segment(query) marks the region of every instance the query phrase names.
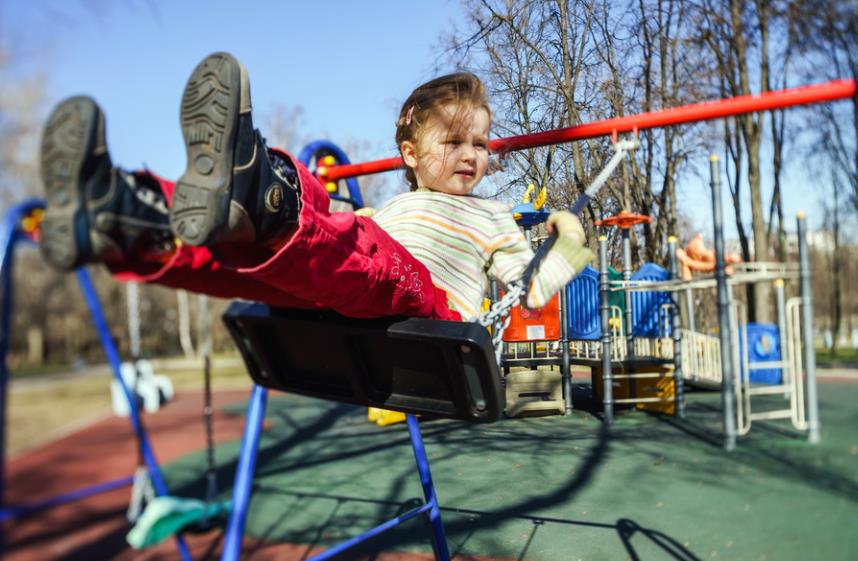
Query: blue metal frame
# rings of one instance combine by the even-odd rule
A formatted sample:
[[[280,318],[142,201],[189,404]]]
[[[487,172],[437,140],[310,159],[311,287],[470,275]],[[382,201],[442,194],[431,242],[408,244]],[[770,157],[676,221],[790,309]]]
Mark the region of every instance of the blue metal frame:
[[[233,491],[233,507],[227,527],[221,559],[237,561],[240,554],[242,538],[250,499],[252,483],[264,416],[267,403],[267,389],[254,385],[247,411],[245,430],[243,435]]]
[[[230,518],[221,561],[239,561],[240,547],[250,497],[253,474],[267,399],[267,389],[254,385],[248,409],[246,425],[241,447],[238,467],[233,495],[233,511]],[[322,561],[327,560],[355,546],[381,534],[414,517],[424,513],[428,515],[433,531],[432,537],[436,560],[441,561],[450,561],[449,550],[440,514],[439,507],[417,419],[412,415],[407,415],[407,422],[414,454],[426,502],[421,506],[387,521],[357,536],[342,542],[305,561]]]
[[[86,488],[74,490],[45,500],[13,506],[7,507],[0,509],[0,522],[21,517],[54,507],[84,499],[94,495],[132,485],[134,478],[133,476],[123,476],[123,477],[110,481],[94,485]]]
[[[312,159],[318,160],[328,155],[332,155],[337,160],[338,164],[347,164],[351,163],[345,152],[332,142],[325,140],[318,140],[310,143],[302,149],[297,158],[308,168]],[[346,202],[352,204],[355,210],[362,208],[364,205],[361,192],[357,178],[352,177],[345,180],[349,193],[348,199],[336,193],[329,193],[330,199]]]
[[[44,200],[31,199],[14,206],[7,212],[0,227],[0,249],[2,256],[0,263],[0,282],[2,286],[0,329],[0,505],[4,503],[5,479],[5,434],[8,370],[6,362],[11,321],[12,297],[12,268],[14,252],[19,241],[30,241],[20,228],[21,220],[33,211],[44,208]],[[81,268],[76,271],[80,286],[106,354],[114,377],[120,385],[128,401],[132,426],[139,443],[156,494],[161,495],[167,494],[167,489],[139,415],[136,401],[120,373],[121,359],[106,324],[97,294],[86,270]],[[15,507],[3,507],[0,511],[0,519],[4,520],[82,499],[101,492],[105,492],[131,483],[133,477],[129,476],[112,481],[69,492],[41,502]],[[176,536],[177,546],[183,561],[191,561],[190,553],[182,537]],[[2,532],[0,528],[0,554],[4,546]]]

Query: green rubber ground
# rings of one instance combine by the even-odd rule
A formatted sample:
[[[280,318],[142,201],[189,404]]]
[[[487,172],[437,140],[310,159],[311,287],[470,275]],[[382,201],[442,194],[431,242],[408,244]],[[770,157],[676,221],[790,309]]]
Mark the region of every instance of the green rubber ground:
[[[632,411],[621,413],[609,431],[592,415],[581,410],[570,416],[507,420],[489,426],[445,421],[424,422],[422,429],[452,553],[534,561],[735,559],[740,560],[858,560],[858,384],[820,384],[822,443],[814,446],[785,422],[756,423],[731,455],[721,449],[719,396],[712,394],[690,394],[687,421],[677,421]],[[267,418],[271,424],[262,441],[246,533],[272,541],[325,547],[359,533],[413,506],[422,496],[405,425],[379,428],[366,422],[366,409],[271,393]],[[419,518],[363,547],[370,550],[431,552],[428,527]],[[200,451],[167,466],[166,474],[170,488],[201,498],[204,457]],[[219,477],[225,488],[232,480],[239,443],[218,447]]]

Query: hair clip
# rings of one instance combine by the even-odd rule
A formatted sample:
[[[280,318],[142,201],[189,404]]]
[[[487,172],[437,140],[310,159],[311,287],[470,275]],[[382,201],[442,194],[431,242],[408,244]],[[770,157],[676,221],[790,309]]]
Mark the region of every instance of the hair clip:
[[[416,105],[412,105],[408,110],[405,117],[405,125],[410,127],[412,120],[413,113],[415,106]]]

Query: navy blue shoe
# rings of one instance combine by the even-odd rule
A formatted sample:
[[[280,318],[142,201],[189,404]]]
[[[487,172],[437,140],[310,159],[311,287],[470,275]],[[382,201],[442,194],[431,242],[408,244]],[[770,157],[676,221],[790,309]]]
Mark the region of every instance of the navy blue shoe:
[[[182,99],[180,120],[187,152],[187,168],[177,182],[170,211],[170,224],[174,234],[189,245],[210,245],[228,242],[264,243],[282,236],[297,222],[300,200],[297,175],[292,162],[274,162],[260,134],[253,128],[249,81],[245,67],[228,53],[215,53],[205,58],[193,71],[186,85]]]

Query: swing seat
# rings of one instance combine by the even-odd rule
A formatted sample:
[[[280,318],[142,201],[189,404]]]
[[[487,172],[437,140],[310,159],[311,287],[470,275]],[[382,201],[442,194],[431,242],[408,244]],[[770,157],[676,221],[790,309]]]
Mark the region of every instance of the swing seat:
[[[127,542],[135,549],[139,550],[153,546],[184,531],[188,531],[197,527],[204,521],[208,521],[212,527],[227,519],[231,510],[231,505],[230,501],[206,503],[202,500],[165,495],[154,498],[147,506],[126,537]]]
[[[353,319],[328,311],[276,309],[259,303],[233,302],[224,314],[224,320],[242,355],[251,377],[258,386],[324,399],[415,414],[480,422],[492,422],[499,419],[504,409],[504,395],[490,335],[485,328],[475,323],[408,318]]]

